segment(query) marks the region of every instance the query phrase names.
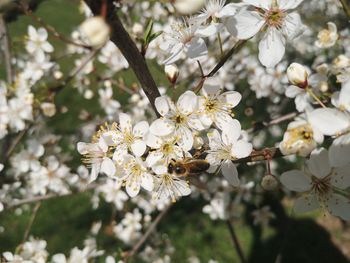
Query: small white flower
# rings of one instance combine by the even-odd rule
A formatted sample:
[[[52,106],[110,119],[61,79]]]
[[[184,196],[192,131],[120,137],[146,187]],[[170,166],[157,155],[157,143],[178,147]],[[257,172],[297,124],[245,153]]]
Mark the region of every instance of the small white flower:
[[[204,40],[201,38],[195,35],[196,30],[197,26],[189,23],[188,21],[184,23],[177,23],[172,25],[170,32],[164,32],[165,38],[164,44],[162,42],[161,48],[171,54],[163,63],[166,64],[172,64],[183,57],[188,57],[192,59],[199,59],[207,54],[207,48]]]
[[[178,198],[182,196],[186,196],[191,194],[191,189],[187,181],[183,180],[172,174],[169,174],[166,166],[162,165],[158,165],[153,167],[153,171],[156,173],[155,177],[154,198],[164,201],[171,199],[172,202],[175,202]]]
[[[47,41],[48,35],[47,30],[43,28],[39,28],[37,31],[31,24],[28,28],[28,39],[26,45],[26,50],[31,54],[39,61],[42,61],[45,56],[45,52],[49,53],[53,52],[54,49],[52,45]]]
[[[80,26],[80,28],[81,32],[86,39],[88,44],[92,46],[97,47],[101,46],[106,43],[109,38],[110,32],[110,28],[103,17],[99,16],[94,16],[96,17],[90,17],[85,20]]]
[[[306,163],[306,168],[304,172],[297,170],[288,171],[282,174],[280,180],[284,186],[293,191],[304,193],[304,195],[298,198],[294,207],[297,212],[307,212],[321,207],[329,211],[332,215],[340,217],[345,220],[350,220],[350,200],[344,196],[338,193],[338,190],[344,190],[350,186],[350,177],[348,173],[350,167],[348,166],[336,168],[331,167],[327,150],[323,148],[320,149],[313,151],[310,158]]]
[[[301,31],[303,26],[299,14],[293,11],[303,0],[263,0],[244,0],[243,2],[248,6],[242,9],[232,18],[230,18],[230,22],[227,22],[226,26],[230,33],[240,39],[248,39],[252,37],[260,31],[266,32],[259,44],[259,59],[262,64],[267,67],[273,67],[280,62],[285,52],[286,39],[290,40],[296,37]]]
[[[212,166],[219,166],[224,176],[228,182],[234,186],[240,186],[240,181],[238,177],[238,172],[236,166],[231,162],[236,159],[243,158],[249,156],[252,151],[252,144],[239,137],[241,136],[241,129],[240,125],[238,121],[234,120],[229,126],[224,128],[221,136],[217,130],[213,130],[208,134],[209,144],[210,150],[206,151],[208,152],[206,159]]]
[[[302,65],[298,63],[292,63],[287,69],[287,76],[290,83],[302,89],[307,87],[308,85],[308,73],[305,67]]]
[[[199,98],[198,116],[199,115],[201,121],[205,127],[210,127],[214,123],[218,128],[222,130],[226,126],[230,124],[233,120],[232,118],[233,114],[231,113],[232,108],[236,107],[240,101],[242,97],[240,93],[235,91],[228,91],[221,94],[222,90],[219,85],[213,85],[209,83],[205,83],[201,91],[202,95]]]
[[[124,206],[124,202],[129,199],[128,198],[124,191],[121,190],[122,182],[121,180],[117,180],[107,179],[106,183],[102,185],[98,188],[98,191],[102,193],[106,201],[106,202],[113,203],[115,206],[117,210],[122,210]]]
[[[194,139],[192,133],[190,129],[199,130],[203,130],[204,126],[199,119],[195,114],[198,106],[198,99],[195,93],[191,91],[187,91],[180,96],[176,104],[176,105],[168,98],[164,96],[158,97],[155,101],[155,105],[158,111],[163,117],[153,122],[150,127],[150,132],[157,136],[167,136],[174,133],[177,139],[177,143],[184,151],[188,151],[192,148]]]
[[[121,106],[119,102],[113,99],[113,91],[111,86],[108,86],[104,89],[99,89],[98,91],[100,98],[99,97],[99,102],[101,106],[105,111],[107,115],[113,115],[117,113],[120,107]]]
[[[141,187],[148,191],[152,191],[154,185],[153,180],[153,176],[149,173],[147,168],[144,162],[140,158],[136,158],[128,154],[124,159],[122,166],[124,172],[118,177],[125,183],[126,191],[130,197],[134,197],[138,195]]]
[[[177,11],[183,15],[192,14],[199,10],[204,5],[205,1],[206,0],[175,0],[174,2],[174,6]]]
[[[94,181],[97,177],[100,172],[105,173],[107,176],[114,177],[116,171],[116,167],[114,163],[109,156],[108,151],[108,146],[103,137],[99,138],[97,143],[89,143],[79,142],[77,145],[78,152],[84,156],[83,160],[86,164],[91,165],[90,183]]]
[[[280,144],[279,147],[281,151],[284,155],[295,154],[306,157],[317,147],[317,144],[321,144],[323,141],[323,135],[320,131],[312,127],[306,120],[300,119],[289,123],[287,130],[284,135],[283,140]]]
[[[328,22],[327,25],[328,25],[328,29],[324,29],[319,32],[317,38],[318,36],[318,40],[315,43],[316,46],[320,48],[328,48],[334,46],[338,38],[337,29],[336,25],[334,23],[330,22]]]

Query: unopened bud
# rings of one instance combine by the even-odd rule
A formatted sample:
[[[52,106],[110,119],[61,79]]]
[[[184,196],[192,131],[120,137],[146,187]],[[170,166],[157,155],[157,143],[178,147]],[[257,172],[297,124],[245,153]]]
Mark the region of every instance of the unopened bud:
[[[174,0],[174,6],[176,10],[180,13],[184,15],[192,14],[200,10],[203,6],[205,2],[205,0]]]
[[[277,189],[278,185],[278,181],[277,180],[273,175],[269,174],[266,174],[262,179],[261,185],[263,189],[267,191],[271,191]]]
[[[51,117],[55,115],[56,113],[56,108],[55,104],[47,102],[45,102],[40,105],[40,106],[44,115],[48,117]]]
[[[308,82],[307,77],[308,79],[308,74],[306,68],[302,65],[297,63],[293,63],[288,67],[287,72],[287,76],[289,80],[290,83],[300,88],[304,89],[308,86]]]
[[[106,43],[109,38],[110,32],[110,28],[103,17],[99,16],[95,16],[97,17],[91,17],[87,19],[80,25],[80,29],[84,37],[86,37],[89,45],[96,47],[98,47]]]
[[[179,70],[176,65],[166,65],[164,70],[165,70],[166,75],[170,83],[175,84],[179,75]]]
[[[139,23],[135,23],[132,28],[132,31],[134,35],[138,37],[142,37],[144,31],[143,26]]]

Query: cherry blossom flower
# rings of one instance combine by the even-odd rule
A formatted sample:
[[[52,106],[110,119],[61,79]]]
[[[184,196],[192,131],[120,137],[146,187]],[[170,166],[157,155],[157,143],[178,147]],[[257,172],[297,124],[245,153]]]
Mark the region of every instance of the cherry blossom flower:
[[[240,39],[249,39],[261,31],[265,33],[262,39],[259,43],[259,59],[262,64],[267,67],[273,67],[280,62],[285,52],[285,45],[287,40],[294,39],[301,31],[303,26],[299,14],[293,11],[303,0],[297,0],[293,1],[287,0],[268,0],[264,1],[256,0],[242,0],[248,6],[240,10],[234,17],[230,18],[230,22],[227,22],[226,26],[230,33]]]
[[[218,131],[214,129],[208,134],[209,144],[210,150],[207,151],[208,153],[206,160],[214,167],[218,166],[224,176],[228,182],[234,186],[240,186],[240,181],[238,177],[238,172],[236,166],[231,162],[236,159],[243,158],[249,156],[252,151],[252,144],[241,138],[241,127],[238,121],[234,120],[230,125],[224,128],[221,135]]]
[[[318,36],[318,40],[315,43],[316,46],[320,48],[329,48],[333,46],[336,42],[338,38],[337,29],[336,25],[332,22],[328,22],[327,25],[328,25],[328,29],[324,29],[319,32],[317,38]]]
[[[37,31],[33,26],[29,25],[28,30],[28,39],[26,45],[26,50],[31,54],[39,61],[43,61],[45,56],[45,53],[50,53],[54,51],[54,49],[52,45],[47,41],[48,35],[47,31],[43,28],[39,28]]]
[[[157,136],[167,136],[173,133],[177,138],[177,143],[185,152],[191,149],[193,145],[193,138],[192,133],[190,129],[199,130],[203,130],[204,127],[199,119],[195,114],[198,107],[198,99],[195,93],[191,91],[187,91],[179,97],[176,105],[168,98],[164,96],[158,97],[155,101],[155,105],[158,111],[162,117],[156,120],[151,124],[150,129],[151,133]]]
[[[284,155],[295,154],[306,157],[317,147],[317,144],[321,144],[323,141],[323,134],[317,129],[312,127],[306,120],[302,119],[297,120],[292,122],[288,124],[288,128],[284,135],[283,140],[280,144],[279,147],[281,151]]]
[[[201,121],[205,127],[210,127],[214,123],[221,130],[228,125],[233,121],[232,117],[233,115],[231,111],[234,107],[238,105],[242,97],[240,93],[235,91],[229,91],[222,93],[222,90],[219,85],[214,85],[209,83],[205,83],[201,91],[202,95],[199,98],[199,108],[198,106],[199,116]]]
[[[328,151],[323,148],[312,151],[310,158],[306,163],[306,168],[304,172],[297,170],[288,171],[282,174],[280,180],[284,186],[293,191],[304,193],[304,195],[298,198],[295,203],[294,209],[298,212],[305,212],[316,209],[320,207],[329,211],[332,215],[340,217],[345,220],[350,220],[350,200],[338,192],[344,190],[350,186],[349,166],[335,168],[331,166],[329,159]]]
[[[122,166],[123,170],[121,174],[117,177],[125,183],[126,191],[130,197],[134,197],[138,195],[141,187],[148,191],[152,191],[154,186],[153,180],[153,176],[149,172],[145,164],[141,158],[136,158],[131,155],[125,155]]]
[[[122,182],[121,180],[117,180],[107,179],[106,183],[102,185],[98,188],[98,192],[101,192],[106,202],[114,204],[117,210],[122,210],[124,206],[125,201],[127,201],[128,197],[125,193],[125,192],[121,190]]]
[[[154,177],[155,181],[154,194],[154,198],[161,201],[165,201],[170,199],[172,202],[176,202],[181,196],[186,196],[191,194],[191,189],[188,182],[172,174],[169,174],[166,166],[162,165],[157,165],[152,168],[156,175]]]
[[[166,64],[172,64],[181,58],[186,57],[197,60],[207,54],[207,48],[205,43],[203,39],[195,35],[198,26],[185,21],[184,23],[176,23],[172,24],[170,32],[165,32],[165,41],[162,43],[161,48],[171,54],[163,63]]]
[[[116,171],[116,167],[114,163],[109,156],[108,145],[102,137],[98,139],[97,143],[89,143],[79,142],[77,145],[78,152],[84,156],[83,160],[86,164],[91,165],[90,183],[94,181],[97,177],[100,172],[104,173],[110,177],[114,177]]]

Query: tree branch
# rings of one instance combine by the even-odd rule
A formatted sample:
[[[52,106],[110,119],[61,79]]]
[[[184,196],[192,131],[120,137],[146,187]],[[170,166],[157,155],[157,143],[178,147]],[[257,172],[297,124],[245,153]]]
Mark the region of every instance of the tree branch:
[[[6,68],[7,78],[7,82],[11,85],[13,82],[13,73],[11,59],[11,51],[10,46],[8,33],[6,23],[4,19],[2,14],[0,12],[0,38],[2,43],[1,48],[2,46],[2,51],[4,56],[4,60]]]
[[[346,2],[349,0],[340,0],[340,1],[345,12],[348,17],[349,19],[350,17],[350,8],[348,3]]]
[[[225,220],[233,243],[236,251],[241,263],[245,263],[247,262],[244,255],[238,239],[234,229],[233,225],[229,219]]]
[[[155,99],[160,96],[161,96],[154,80],[151,74],[144,58],[133,41],[121,22],[116,12],[117,11],[115,7],[111,1],[91,0],[85,0],[85,2],[96,16],[100,15],[102,8],[103,3],[107,5],[107,13],[105,18],[107,22],[111,28],[111,40],[120,50],[128,62],[130,66],[133,70],[140,83],[154,110],[158,117],[160,116],[156,109],[155,104]]]

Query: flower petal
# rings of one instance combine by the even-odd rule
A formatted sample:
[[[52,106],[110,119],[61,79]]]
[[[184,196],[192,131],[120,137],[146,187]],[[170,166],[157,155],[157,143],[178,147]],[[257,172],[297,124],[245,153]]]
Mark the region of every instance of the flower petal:
[[[264,21],[262,17],[257,12],[253,11],[249,11],[245,9],[241,11],[233,17],[228,19],[227,23],[225,24],[227,29],[231,34],[239,39],[248,39],[252,37],[257,34],[264,24]]]
[[[271,68],[275,67],[275,65],[279,63],[283,57],[285,52],[285,39],[281,32],[279,31],[275,28],[269,28],[268,30],[259,44],[259,59],[262,64],[267,68]]]
[[[187,53],[188,57],[193,59],[197,59],[206,55],[207,55],[208,52],[207,47],[204,40],[200,38],[194,37],[189,44],[186,45],[188,46]]]
[[[131,145],[131,149],[135,156],[138,157],[142,156],[145,153],[146,149],[146,145],[144,141],[142,140],[137,140],[132,144]]]
[[[277,0],[277,1],[279,8],[285,10],[294,9],[304,0]]]
[[[112,177],[114,176],[116,172],[116,168],[114,162],[109,158],[104,158],[102,164],[101,162],[101,167],[100,172],[105,173],[107,176]]]
[[[198,101],[197,95],[193,92],[191,91],[187,91],[181,95],[178,100],[176,105],[178,110],[183,114],[186,115],[188,115],[193,112],[197,108],[198,104],[197,99]]]
[[[239,140],[232,146],[231,153],[234,157],[238,159],[248,157],[251,153],[253,148],[252,144],[244,140]]]
[[[170,121],[166,119],[161,118],[156,120],[151,124],[150,128],[150,132],[154,135],[159,136],[165,136],[171,134],[174,130],[175,129],[174,124]]]
[[[192,133],[188,128],[184,127],[180,127],[176,132],[176,134],[178,137],[179,138],[177,142],[180,147],[185,151],[189,151],[192,148],[194,140],[193,139]]]
[[[157,97],[155,100],[155,106],[160,115],[162,116],[166,115],[169,111],[169,106],[168,99],[166,97],[162,96],[163,97]]]
[[[241,100],[242,99],[242,95],[238,92],[234,91],[229,91],[221,94],[218,98],[221,101],[225,103],[225,107],[229,108],[233,108],[237,106]]]
[[[334,169],[334,172],[332,177],[331,180],[332,185],[340,189],[344,189],[344,190],[349,187],[350,187],[350,175],[349,173],[350,169],[350,165],[346,165],[348,166],[339,167]]]
[[[305,176],[304,173],[298,170],[292,170],[283,173],[280,178],[280,182],[287,188],[290,190],[298,192],[303,192],[307,191],[311,189],[311,179]]]
[[[134,136],[138,137],[142,137],[147,133],[149,128],[149,124],[145,121],[142,121],[138,123],[134,126],[133,131]]]
[[[327,207],[329,211],[332,215],[341,217],[342,219],[347,221],[348,220],[350,219],[350,200],[345,197],[338,194],[333,194],[327,203]]]
[[[127,114],[123,113],[119,113],[119,119],[120,127],[123,132],[131,132],[132,130],[131,117]]]
[[[339,167],[347,165],[350,163],[350,157],[349,159],[350,153],[350,134],[346,134],[346,135],[341,136],[333,141],[333,142],[329,149],[329,157],[332,167]]]
[[[307,166],[312,175],[313,175],[319,178],[323,178],[328,175],[331,171],[331,168],[328,155],[328,151],[323,148],[319,148],[321,149],[316,149],[311,153],[310,158],[310,159],[306,161]]]
[[[140,191],[140,180],[134,180],[130,181],[129,183],[129,180],[126,184],[126,191],[130,197],[134,197],[137,196]]]
[[[141,178],[141,184],[144,189],[148,191],[152,191],[154,187],[153,175],[152,177],[152,175],[148,173],[144,173]]]
[[[316,197],[317,196],[309,194],[311,195],[309,195],[300,197],[296,200],[294,204],[294,208],[295,212],[299,213],[303,213],[311,211],[316,209],[320,207]]]
[[[223,175],[228,182],[232,185],[236,187],[240,185],[240,181],[238,177],[238,172],[236,166],[230,161],[225,161],[221,166],[221,170]]]

